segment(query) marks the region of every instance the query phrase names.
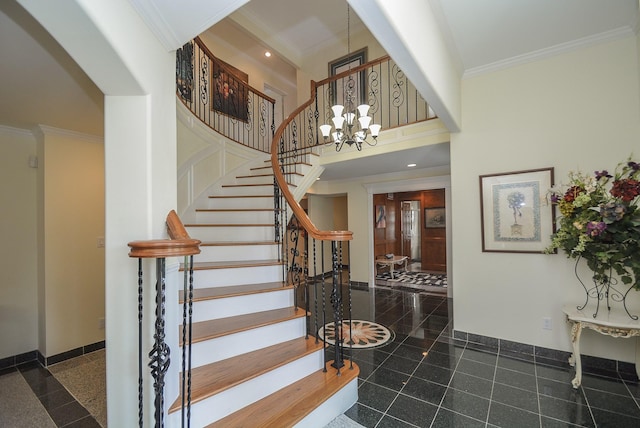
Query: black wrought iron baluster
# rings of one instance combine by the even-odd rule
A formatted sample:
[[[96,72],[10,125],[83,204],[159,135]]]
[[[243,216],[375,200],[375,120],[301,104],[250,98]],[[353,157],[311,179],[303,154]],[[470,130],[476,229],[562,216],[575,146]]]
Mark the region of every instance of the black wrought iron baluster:
[[[337,241],[331,241],[332,263],[332,286],[331,301],[334,313],[334,327],[335,331],[334,336],[334,343],[335,357],[332,366],[338,370],[338,375],[340,375],[340,369],[344,366],[343,355],[343,327],[342,322],[343,318],[342,299],[342,295],[339,282],[338,261],[338,254]]]
[[[313,266],[313,279],[314,301],[314,312],[313,310],[314,317],[314,321],[315,343],[317,344],[319,339],[318,338],[319,329],[318,320],[319,315],[318,312],[318,291],[317,268],[316,242],[316,241],[313,237],[312,242]]]
[[[138,360],[138,411],[139,427],[143,428],[143,367],[142,360],[143,356],[142,349],[142,333],[143,311],[143,279],[142,258],[138,258],[138,263]]]
[[[164,426],[164,419],[163,415],[164,403],[164,388],[165,382],[164,378],[170,363],[170,351],[168,346],[165,341],[165,292],[166,258],[158,258],[156,261],[156,308],[155,312],[156,316],[154,339],[154,345],[149,353],[151,373],[154,380],[155,403],[155,427],[159,428]]]
[[[182,427],[190,427],[191,407],[191,373],[192,328],[193,299],[193,255],[184,257],[183,298],[182,347],[182,364],[181,387],[181,405]]]
[[[347,258],[348,262],[347,269],[348,293],[348,317],[350,324],[350,328],[352,328],[353,317],[352,314],[352,292],[351,269],[350,270],[351,264],[350,243],[351,242],[347,241]],[[350,369],[353,369],[353,346],[354,342],[352,332],[350,329],[350,350],[349,355],[350,365]]]
[[[304,284],[304,294],[305,310],[306,330],[305,339],[308,339],[310,330],[310,313],[309,280],[308,257],[308,235],[304,229],[302,229],[303,239],[303,251],[302,272]]]
[[[327,334],[326,331],[327,327],[326,310],[326,296],[325,285],[326,287],[324,272],[325,274],[324,249],[324,241],[321,241],[321,271],[322,293],[322,324],[324,329],[323,346],[324,363],[323,368],[323,372],[327,371],[326,367],[327,357],[327,342],[326,338]]]

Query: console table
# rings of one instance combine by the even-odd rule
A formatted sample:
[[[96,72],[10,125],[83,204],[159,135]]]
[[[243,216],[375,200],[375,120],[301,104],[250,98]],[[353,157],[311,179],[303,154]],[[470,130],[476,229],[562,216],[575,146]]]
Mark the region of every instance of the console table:
[[[404,262],[404,269],[407,270],[407,266],[408,256],[394,256],[391,258],[386,258],[386,257],[375,259],[376,265],[383,266],[389,266],[391,279],[394,279],[394,268],[395,264],[400,265]]]
[[[581,384],[582,373],[580,351],[580,339],[582,330],[586,328],[593,330],[605,335],[620,338],[627,338],[640,336],[640,321],[631,319],[626,313],[617,311],[613,309],[609,312],[606,308],[600,310],[597,317],[595,319],[591,312],[586,310],[580,311],[574,306],[565,306],[562,311],[567,315],[567,320],[571,325],[571,339],[573,347],[573,352],[569,360],[569,364],[576,367],[576,375],[572,382],[573,388],[578,388]],[[636,372],[640,378],[640,340],[636,340]]]

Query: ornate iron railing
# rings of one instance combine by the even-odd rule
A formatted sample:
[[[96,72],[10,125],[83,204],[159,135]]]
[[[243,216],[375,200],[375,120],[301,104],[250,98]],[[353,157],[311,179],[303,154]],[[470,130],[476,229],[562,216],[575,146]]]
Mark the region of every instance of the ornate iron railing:
[[[176,74],[177,96],[193,114],[212,129],[232,140],[251,148],[268,153],[273,133],[275,129],[274,116],[275,100],[249,85],[246,78],[236,69],[215,57],[198,37],[177,50],[176,61]]]
[[[135,241],[129,243],[130,250],[129,257],[138,258],[138,425],[142,428],[144,424],[143,364],[144,360],[143,345],[143,278],[144,276],[142,260],[152,258],[156,260],[155,306],[154,339],[153,347],[148,354],[149,360],[148,365],[153,379],[154,393],[154,427],[159,428],[164,426],[164,394],[165,378],[170,362],[170,350],[165,340],[165,302],[166,258],[184,256],[182,344],[181,396],[182,400],[182,426],[189,426],[191,403],[191,337],[193,290],[193,255],[200,253],[200,241],[190,238],[177,214],[172,210],[167,217],[166,223],[170,239]]]

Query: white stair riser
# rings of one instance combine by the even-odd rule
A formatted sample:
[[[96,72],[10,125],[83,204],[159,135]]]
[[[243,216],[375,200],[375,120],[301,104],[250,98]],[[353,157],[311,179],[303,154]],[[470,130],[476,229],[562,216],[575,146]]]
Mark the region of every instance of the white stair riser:
[[[192,344],[192,367],[197,367],[214,362],[219,361],[276,344],[302,337],[305,335],[305,319],[302,317],[253,329]],[[179,326],[180,335],[182,330]]]
[[[247,195],[272,195],[274,190],[272,183],[271,185],[251,186],[242,186],[222,187],[219,194],[225,196],[230,195],[238,196]]]
[[[281,265],[270,265],[268,266],[259,266],[243,268],[227,268],[204,270],[194,270],[194,287],[201,288],[239,285],[282,281],[283,269]]]
[[[197,260],[220,261],[251,260],[273,260],[278,258],[278,247],[275,243],[268,245],[236,245],[213,246],[201,245],[200,247],[201,253],[197,256]]]
[[[250,176],[236,177],[235,183],[228,183],[231,184],[274,184],[274,177],[272,171],[266,170],[265,172],[261,172],[255,173],[256,175]],[[261,174],[269,174],[271,175],[264,176]]]
[[[247,209],[252,208],[269,209],[273,209],[274,205],[274,200],[272,195],[269,197],[264,197],[250,198],[246,197],[230,198],[208,198],[207,205],[205,208],[212,209]]]
[[[262,293],[199,301],[193,303],[193,322],[197,322],[234,316],[247,314],[257,312],[290,307],[294,305],[294,294],[292,289],[283,289],[281,290]]]
[[[358,393],[357,388],[359,379],[355,378],[326,401],[320,405],[300,422],[293,427],[296,428],[311,428],[324,427],[339,415],[343,414],[357,402],[358,398]],[[344,369],[348,369],[346,366]]]
[[[200,427],[207,425],[220,419],[281,389],[298,380],[313,373],[322,368],[322,352],[316,352],[243,383],[222,392],[199,402],[192,404],[191,409],[191,426]],[[177,422],[179,423],[179,416]]]
[[[274,223],[274,210],[269,211],[202,211],[196,212],[196,223],[213,224],[225,224],[229,223],[234,224],[257,224]]]
[[[275,229],[272,221],[265,226],[223,226],[201,227],[188,227],[186,228],[190,236],[195,239],[198,239],[204,242],[233,241],[245,242],[258,241],[274,241]]]

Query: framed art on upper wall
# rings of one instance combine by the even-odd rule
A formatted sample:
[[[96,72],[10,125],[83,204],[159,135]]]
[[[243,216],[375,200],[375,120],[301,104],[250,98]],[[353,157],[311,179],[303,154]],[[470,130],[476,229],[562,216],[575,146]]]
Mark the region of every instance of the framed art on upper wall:
[[[210,107],[216,111],[236,119],[246,122],[248,121],[248,97],[249,93],[248,80],[248,75],[240,70],[216,58],[213,58],[212,88],[213,101]]]
[[[547,199],[547,192],[553,185],[553,167],[496,174],[483,175],[479,177],[480,187],[482,252],[542,253],[551,243],[551,236],[555,230],[555,220],[554,211],[551,204]]]

